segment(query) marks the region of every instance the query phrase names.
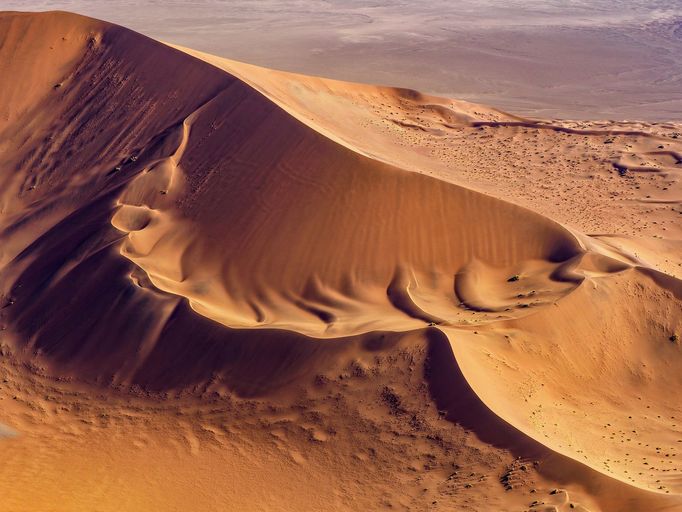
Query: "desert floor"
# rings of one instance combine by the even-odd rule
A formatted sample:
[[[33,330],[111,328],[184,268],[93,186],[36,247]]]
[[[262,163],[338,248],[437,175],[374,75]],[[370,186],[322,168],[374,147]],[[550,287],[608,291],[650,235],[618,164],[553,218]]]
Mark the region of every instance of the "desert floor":
[[[122,25],[154,38],[265,67],[355,82],[406,87],[433,94],[492,105],[526,116],[572,119],[620,119],[682,122],[682,8],[678,0],[594,0],[588,1],[520,0],[374,0],[370,3],[357,0],[174,0],[143,2],[125,0],[1,0],[0,10],[61,10],[76,12]]]

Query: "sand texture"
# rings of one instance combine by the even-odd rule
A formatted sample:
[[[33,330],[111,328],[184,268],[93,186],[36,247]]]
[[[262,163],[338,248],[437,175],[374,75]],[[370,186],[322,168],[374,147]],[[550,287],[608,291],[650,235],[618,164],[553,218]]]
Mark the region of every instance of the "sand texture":
[[[653,512],[682,510],[682,186],[682,125],[670,123],[532,120],[481,105],[395,88],[356,84],[266,69],[159,42],[122,27],[65,12],[0,15],[0,511],[321,511],[392,510]]]

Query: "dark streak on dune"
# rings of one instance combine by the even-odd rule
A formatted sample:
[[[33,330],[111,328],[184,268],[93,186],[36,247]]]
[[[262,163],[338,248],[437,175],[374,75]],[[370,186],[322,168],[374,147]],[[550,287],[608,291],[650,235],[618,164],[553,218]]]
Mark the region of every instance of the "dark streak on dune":
[[[495,128],[500,127],[519,127],[533,129],[551,130],[553,131],[577,135],[594,135],[615,136],[619,135],[631,137],[641,137],[652,138],[658,140],[668,140],[668,138],[639,130],[634,130],[612,129],[608,130],[586,129],[571,128],[557,124],[553,124],[537,121],[521,120],[523,121],[496,121],[492,122],[486,121],[475,121],[470,124],[474,127],[479,127],[483,126]]]

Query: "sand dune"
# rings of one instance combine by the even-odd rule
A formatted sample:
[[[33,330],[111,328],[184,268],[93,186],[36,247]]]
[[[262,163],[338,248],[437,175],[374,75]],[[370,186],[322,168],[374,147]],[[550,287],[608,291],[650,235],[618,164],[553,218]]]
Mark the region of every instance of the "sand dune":
[[[65,13],[0,14],[0,72],[10,80],[0,89],[0,221],[1,351],[0,420],[3,455],[1,491],[11,510],[380,510],[682,510],[682,481],[678,464],[682,322],[679,242],[680,126],[673,124],[531,121],[487,107],[401,89],[353,84],[274,71],[169,46],[117,26]]]

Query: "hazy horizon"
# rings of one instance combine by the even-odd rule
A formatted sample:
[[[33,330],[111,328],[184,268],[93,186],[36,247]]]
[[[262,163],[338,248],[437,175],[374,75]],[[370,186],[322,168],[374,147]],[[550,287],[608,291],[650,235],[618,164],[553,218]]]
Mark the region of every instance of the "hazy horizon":
[[[556,0],[484,1],[467,0],[418,2],[385,0],[369,3],[352,0],[193,1],[145,2],[143,6],[127,0],[49,0],[30,3],[30,10],[67,10],[114,22],[164,41],[263,66],[353,81],[400,86],[490,104],[519,113],[549,117],[639,119],[654,121],[682,119],[682,7],[671,0],[629,2],[610,0],[561,2]],[[0,1],[0,10],[29,10],[23,0]]]

